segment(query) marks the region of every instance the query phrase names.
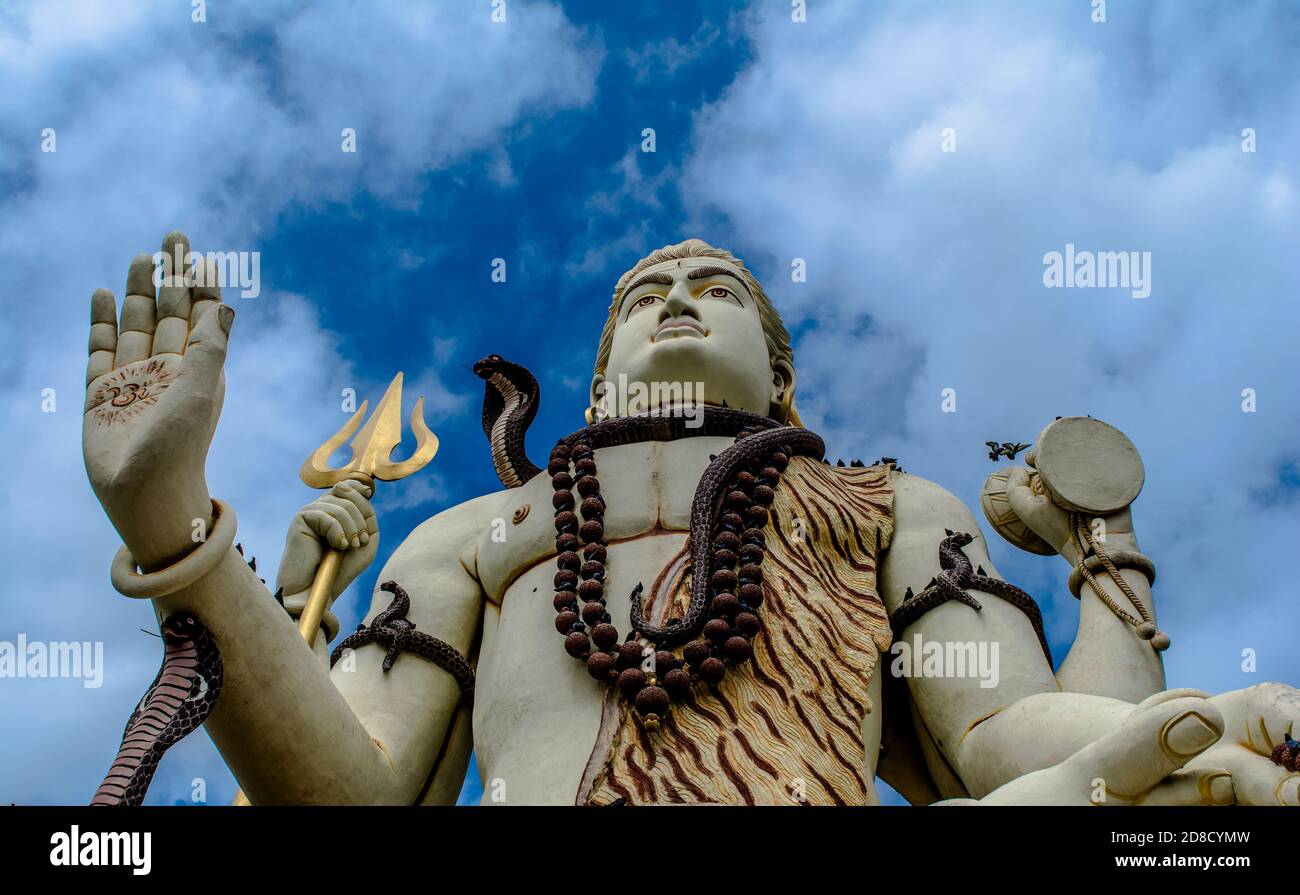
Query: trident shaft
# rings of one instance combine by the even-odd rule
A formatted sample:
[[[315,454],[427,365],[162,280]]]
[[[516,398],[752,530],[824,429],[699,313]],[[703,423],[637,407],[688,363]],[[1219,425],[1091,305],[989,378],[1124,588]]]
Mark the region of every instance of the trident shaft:
[[[299,475],[310,488],[327,489],[357,473],[362,474],[373,490],[373,480],[396,481],[419,471],[434,457],[439,445],[438,439],[426,425],[423,414],[423,396],[417,402],[411,415],[411,426],[418,442],[412,456],[402,462],[392,462],[391,455],[401,441],[402,429],[400,416],[403,374],[399,371],[383,395],[373,415],[367,420],[368,399],[338,432],[319,447],[303,464]],[[299,630],[309,646],[313,645],[343,554],[340,550],[332,549],[325,554],[317,571],[304,609],[300,617]],[[365,419],[365,425],[352,441],[352,456],[348,463],[338,468],[328,467],[329,457],[357,431]]]
[[[391,454],[402,441],[401,412],[403,373],[399,371],[386,390],[375,412],[352,441],[352,457],[343,467],[332,468],[328,465],[329,457],[350,438],[366,418],[368,399],[338,432],[318,448],[304,463],[299,476],[310,488],[327,489],[359,472],[373,491],[374,480],[395,481],[417,472],[430,462],[439,447],[438,437],[428,428],[423,416],[423,396],[418,400],[412,412],[411,425],[417,441],[416,449],[409,459],[399,462],[391,461]],[[344,553],[332,548],[324,556],[315,574],[306,604],[300,616],[299,631],[309,647],[313,647]],[[237,792],[233,805],[244,806],[251,804],[241,789]]]

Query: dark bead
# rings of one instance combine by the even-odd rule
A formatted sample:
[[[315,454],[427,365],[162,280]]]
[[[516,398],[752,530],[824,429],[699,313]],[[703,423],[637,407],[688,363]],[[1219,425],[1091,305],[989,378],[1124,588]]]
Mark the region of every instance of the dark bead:
[[[714,542],[715,549],[722,550],[735,550],[740,547],[740,538],[736,533],[728,531],[722,531],[717,536]]]
[[[731,625],[728,621],[721,619],[712,619],[704,625],[702,632],[706,638],[716,642],[721,642],[731,635]]]
[[[597,466],[593,458],[585,458],[574,463],[575,471],[579,476],[590,475],[595,475],[597,471]]]
[[[775,491],[770,486],[764,485],[759,485],[754,488],[753,497],[754,502],[764,506],[770,506],[774,500],[775,496]]]
[[[576,610],[576,601],[573,593],[568,591],[559,591],[554,595],[553,602],[553,606],[557,612],[570,611]]]
[[[702,679],[711,684],[716,684],[722,681],[726,674],[726,667],[722,660],[715,657],[711,657],[704,660],[700,665],[698,669],[698,673]]]
[[[560,440],[552,450],[550,456],[551,459],[568,459],[571,455],[571,450],[568,444]]]
[[[752,527],[744,530],[741,536],[743,543],[762,547],[765,543],[765,537],[763,533],[759,528]]]
[[[761,585],[754,583],[748,583],[741,586],[737,592],[741,601],[751,607],[757,607],[762,604],[764,595]]]
[[[567,653],[574,658],[582,658],[586,656],[589,650],[589,641],[585,632],[572,632],[567,635],[564,642],[564,646]]]
[[[723,514],[720,521],[722,526],[725,531],[734,532],[738,532],[743,528],[744,524],[743,518],[737,513],[733,512],[728,512]]]
[[[764,549],[758,545],[748,544],[741,548],[739,555],[739,561],[742,563],[760,563],[764,556]]]
[[[581,566],[580,559],[577,553],[573,551],[564,551],[557,556],[557,567],[576,572]]]
[[[603,583],[595,579],[589,579],[581,582],[578,586],[578,593],[584,601],[598,601],[603,595]]]
[[[572,510],[575,503],[574,495],[569,491],[556,491],[553,495],[553,506],[555,510],[560,511]]]
[[[682,661],[671,652],[667,650],[658,650],[655,655],[655,665],[656,673],[660,675],[672,670],[681,666]]]
[[[633,699],[646,685],[647,679],[643,671],[638,667],[624,669],[618,676],[617,684],[623,694],[626,698]]]
[[[581,544],[575,533],[569,532],[565,532],[558,535],[556,539],[557,552],[576,551]]]
[[[565,590],[572,590],[577,587],[578,580],[578,576],[576,572],[568,569],[561,569],[554,575],[554,584],[556,589]]]
[[[588,497],[582,501],[580,511],[583,518],[587,520],[593,519],[598,519],[602,517],[605,509],[605,502],[599,497]]]
[[[567,491],[572,488],[573,482],[572,476],[567,471],[567,465],[566,470],[559,472],[553,472],[552,477],[552,485],[555,491]]]
[[[730,569],[735,567],[737,560],[737,555],[733,551],[724,549],[714,551],[712,559],[713,569]]]
[[[666,690],[658,686],[648,686],[639,691],[635,698],[636,709],[643,715],[655,714],[662,717],[670,707],[671,700]]]
[[[720,569],[713,572],[710,579],[710,585],[719,590],[732,590],[737,584],[737,577],[736,572],[730,569]]]
[[[745,635],[751,637],[755,636],[761,628],[761,624],[757,615],[751,612],[740,612],[734,619],[735,626]]]
[[[599,481],[595,476],[589,475],[584,475],[575,482],[575,487],[579,494],[585,498],[590,497],[599,493]]]
[[[580,534],[584,542],[589,543],[599,541],[603,538],[604,530],[601,522],[594,520],[590,520],[582,523],[580,530]]]
[[[589,443],[585,442],[577,442],[572,447],[570,455],[574,460],[589,458],[593,455],[593,451]]]
[[[602,562],[588,560],[580,565],[580,576],[584,579],[604,580],[604,566]]]
[[[686,696],[690,688],[691,677],[685,670],[678,668],[670,671],[661,678],[661,684],[673,698],[680,700]]]
[[[752,654],[752,649],[747,639],[742,636],[734,636],[727,639],[723,645],[724,654],[732,663],[740,663],[749,659]]]
[[[783,452],[777,451],[772,454],[769,459],[771,466],[775,467],[779,472],[783,472],[787,468],[789,457]]]
[[[703,640],[693,640],[684,646],[683,656],[687,662],[694,668],[696,667],[711,655],[711,648],[710,644]]]
[[[564,511],[556,514],[555,519],[555,527],[557,532],[562,533],[575,533],[578,529],[578,518],[572,511]]]
[[[723,592],[714,596],[709,608],[714,612],[725,616],[730,617],[739,611],[739,600],[734,593],[727,592]]]
[[[756,504],[748,508],[746,515],[749,524],[757,528],[761,528],[767,524],[769,516],[769,512],[766,507]]]
[[[568,460],[558,459],[550,460],[547,467],[548,471],[553,477],[568,471],[569,465]]]
[[[742,470],[736,473],[736,482],[740,489],[749,492],[757,485],[757,478],[750,472],[746,470]]]
[[[751,502],[749,496],[742,491],[738,490],[734,490],[727,494],[725,500],[725,505],[729,508],[737,510],[742,510],[748,507]]]
[[[629,640],[620,645],[618,649],[619,657],[619,665],[624,668],[636,667],[640,665],[642,660],[642,648],[639,642],[633,640]],[[635,632],[631,632],[628,636],[634,636]]]
[[[750,563],[742,566],[739,571],[739,575],[741,580],[747,583],[761,583],[763,579],[763,575],[761,567],[756,564]]]
[[[569,634],[574,624],[579,621],[579,617],[577,613],[571,610],[565,610],[558,613],[555,620],[555,626],[557,631],[562,634]]]
[[[607,679],[615,669],[615,659],[608,652],[591,652],[587,659],[587,670],[592,677],[598,680]]]
[[[584,604],[580,613],[583,621],[590,625],[596,625],[603,622],[606,610],[604,605],[598,602],[595,601]]]
[[[761,478],[769,485],[775,485],[779,480],[780,472],[774,466],[765,466],[760,472]]]
[[[605,545],[596,543],[586,545],[583,549],[583,556],[589,561],[604,564],[607,559],[607,551]]]
[[[616,628],[611,624],[606,623],[596,624],[592,630],[591,635],[593,641],[603,650],[607,650],[615,646],[618,640],[618,633]],[[610,658],[611,668],[615,660],[612,655]]]

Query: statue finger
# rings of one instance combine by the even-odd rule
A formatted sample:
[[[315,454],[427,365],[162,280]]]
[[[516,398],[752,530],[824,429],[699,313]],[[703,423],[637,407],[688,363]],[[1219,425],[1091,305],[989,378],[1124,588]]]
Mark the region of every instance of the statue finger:
[[[218,267],[215,258],[198,258],[194,266],[190,323],[192,329],[208,311],[222,300]]]
[[[1300,807],[1300,771],[1291,771],[1244,746],[1233,745],[1214,757],[1231,771],[1237,804]]]
[[[88,347],[89,355],[86,379],[87,385],[100,376],[113,371],[117,341],[117,312],[115,298],[112,291],[100,288],[93,293],[91,301],[91,324]]]
[[[360,530],[362,534],[374,535],[378,532],[377,519],[372,505],[365,492],[369,490],[364,483],[350,479],[345,479],[334,486],[330,493],[341,499],[345,500],[360,512],[362,519]]]
[[[134,258],[128,271],[127,293],[123,300],[114,362],[115,368],[151,356],[156,320],[156,297],[154,283],[154,263],[151,255],[141,254]]]
[[[189,266],[189,241],[182,232],[174,231],[164,237],[162,248],[162,279],[157,294],[157,324],[154,337],[153,354],[173,353],[180,354],[184,352],[190,331],[190,323],[192,299],[192,278]]]
[[[1202,767],[1194,769],[1184,768],[1174,772],[1137,802],[1143,806],[1223,806],[1236,804],[1233,774],[1224,768]]]
[[[334,514],[322,508],[318,508],[316,502],[312,506],[302,512],[303,519],[319,537],[333,549],[345,550],[349,547],[348,538],[342,523]]]
[[[368,542],[368,533],[366,532],[364,516],[356,506],[345,498],[339,497],[331,493],[318,499],[318,503],[324,504],[334,508],[334,515],[342,521],[351,547],[361,546],[362,542],[360,538],[361,534],[366,533]]]
[[[1094,794],[1092,801],[1099,804],[1131,804],[1141,799],[1174,772],[1219,740],[1224,728],[1223,716],[1215,706],[1203,697],[1186,696],[1162,702],[1132,713],[1119,728],[1080,750],[1064,763],[1076,774],[1086,778]]]

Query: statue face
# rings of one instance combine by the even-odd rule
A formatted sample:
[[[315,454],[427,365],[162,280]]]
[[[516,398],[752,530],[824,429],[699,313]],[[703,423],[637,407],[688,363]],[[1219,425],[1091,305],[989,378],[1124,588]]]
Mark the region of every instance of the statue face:
[[[758,308],[737,267],[720,259],[704,257],[668,261],[648,268],[633,279],[621,297],[605,376],[592,380],[592,403],[614,416],[683,403],[720,404],[766,415],[794,383],[794,374],[787,364],[771,365]],[[640,405],[611,398],[626,393],[638,384],[646,398]]]

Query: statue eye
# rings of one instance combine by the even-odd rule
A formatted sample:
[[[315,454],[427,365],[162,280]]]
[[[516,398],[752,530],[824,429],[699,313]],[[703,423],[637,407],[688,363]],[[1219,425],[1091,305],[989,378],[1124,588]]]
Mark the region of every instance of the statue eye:
[[[646,295],[642,297],[635,302],[634,307],[643,307],[648,306],[658,301],[658,296],[650,294],[652,295]]]
[[[734,294],[729,288],[722,286],[713,286],[706,291],[704,297],[719,299],[726,298],[734,298]]]

